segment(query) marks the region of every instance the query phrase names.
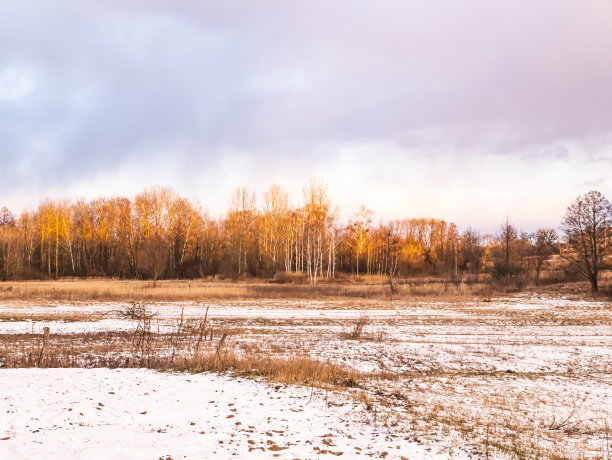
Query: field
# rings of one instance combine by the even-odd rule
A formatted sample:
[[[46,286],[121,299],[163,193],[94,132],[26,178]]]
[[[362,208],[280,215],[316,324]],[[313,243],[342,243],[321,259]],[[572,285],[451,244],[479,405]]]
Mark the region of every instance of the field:
[[[382,295],[383,286],[361,284],[326,287],[309,296],[307,286],[279,286],[169,282],[154,289],[144,283],[115,282],[15,283],[0,286],[0,413],[0,458],[109,458],[194,458],[242,456],[293,458],[352,457],[399,458],[612,458],[612,304],[608,298],[586,296],[580,283],[510,294],[493,293],[484,286],[408,286],[400,296]],[[50,335],[44,340],[43,327],[49,327]]]

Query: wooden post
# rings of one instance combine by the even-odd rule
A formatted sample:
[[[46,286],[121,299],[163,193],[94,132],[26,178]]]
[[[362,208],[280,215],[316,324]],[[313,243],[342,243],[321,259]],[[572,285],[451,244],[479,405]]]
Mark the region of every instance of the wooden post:
[[[48,327],[44,327],[43,330],[43,342],[39,357],[39,367],[42,367],[43,361],[43,356],[47,342],[48,342],[50,334],[50,328]]]

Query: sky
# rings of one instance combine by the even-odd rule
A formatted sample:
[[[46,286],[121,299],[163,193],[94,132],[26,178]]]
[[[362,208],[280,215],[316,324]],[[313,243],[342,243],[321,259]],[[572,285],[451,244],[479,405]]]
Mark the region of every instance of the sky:
[[[612,198],[612,0],[313,0],[306,2],[235,0],[143,0],[91,2],[72,0],[0,0],[0,204],[18,212],[36,207],[41,200],[118,195],[132,197],[149,185],[165,185],[200,203],[211,215],[222,215],[236,186],[246,186],[261,196],[266,187],[275,182],[287,189],[295,206],[301,202],[302,188],[313,176],[325,182],[343,220],[363,205],[375,211],[375,219],[435,217],[492,232],[508,216],[519,228],[557,227],[568,204],[593,188]]]

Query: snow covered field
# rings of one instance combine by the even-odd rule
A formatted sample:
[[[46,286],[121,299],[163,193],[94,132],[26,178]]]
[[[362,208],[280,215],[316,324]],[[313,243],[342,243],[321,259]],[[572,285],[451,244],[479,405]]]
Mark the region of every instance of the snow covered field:
[[[391,433],[362,419],[362,410],[345,396],[317,391],[311,396],[311,389],[293,386],[289,387],[211,374],[164,373],[139,369],[16,369],[0,371],[0,386],[2,393],[0,400],[0,457],[6,459],[60,458],[89,459],[227,458],[232,457],[242,458],[250,455],[254,458],[316,458],[321,454],[349,457],[360,455],[419,458],[445,457],[443,445],[425,446],[405,440],[406,435],[399,432]]]
[[[155,314],[151,329],[171,338],[182,314],[185,324],[197,324],[207,311],[212,338],[202,346],[213,353],[223,333],[225,346],[235,354],[281,358],[304,356],[358,371],[365,375],[356,387],[332,393],[309,388],[279,385],[229,375],[164,373],[139,369],[0,369],[0,411],[21,409],[20,415],[0,421],[1,450],[10,449],[11,458],[30,458],[32,452],[25,447],[40,439],[50,449],[92,459],[90,452],[75,450],[85,438],[92,449],[117,430],[125,434],[125,441],[118,441],[117,449],[128,449],[130,440],[149,445],[154,450],[142,450],[143,457],[201,458],[199,452],[240,457],[247,453],[288,458],[317,458],[322,451],[341,453],[346,457],[369,454],[375,457],[420,458],[424,456],[475,457],[611,458],[612,454],[612,304],[557,294],[522,294],[506,298],[449,302],[355,301],[243,301],[160,303],[147,305],[148,314]],[[70,350],[69,366],[97,366],[111,355],[113,366],[122,367],[139,321],[121,317],[122,303],[55,303],[34,305],[25,302],[0,305],[0,366],[13,368],[23,354],[36,355],[41,345],[42,327],[51,327],[51,345]],[[73,421],[69,404],[103,403]],[[165,407],[165,429],[153,408],[138,409],[148,401],[155,407]],[[228,406],[236,408],[245,420],[225,419]],[[105,392],[96,390],[96,382],[109,382]],[[30,418],[40,418],[41,432],[31,423]],[[328,432],[333,434],[333,446],[324,441]],[[202,406],[203,399],[216,401],[218,405]],[[205,406],[208,415],[195,416]],[[69,443],[54,441],[54,433]],[[198,398],[213,391],[217,397]]]

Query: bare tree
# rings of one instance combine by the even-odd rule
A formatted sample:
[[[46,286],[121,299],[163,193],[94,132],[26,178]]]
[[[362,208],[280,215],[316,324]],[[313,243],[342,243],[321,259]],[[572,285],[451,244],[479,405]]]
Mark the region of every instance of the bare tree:
[[[277,268],[280,251],[283,249],[282,240],[286,231],[286,223],[289,206],[288,201],[288,194],[280,185],[272,184],[264,193],[263,199],[264,210],[262,222],[263,238],[263,252],[272,260],[272,271],[274,272]]]
[[[544,264],[550,257],[553,253],[554,244],[558,241],[558,235],[554,229],[546,228],[541,228],[529,236],[533,245],[533,252],[536,264],[535,269],[535,281],[536,287],[539,283],[539,280],[542,268]]]
[[[359,262],[361,257],[365,250],[370,234],[372,218],[373,212],[361,205],[360,210],[354,214],[347,228],[347,243],[354,252],[356,268],[356,274],[359,275]]]
[[[14,215],[4,206],[0,211],[0,279],[4,280],[8,278],[14,278],[18,269],[18,240],[19,236]]]
[[[485,252],[485,248],[483,246],[481,235],[470,227],[468,227],[462,235],[459,242],[460,246],[460,267],[464,270],[471,273],[477,273],[481,272],[483,256]]]
[[[386,240],[386,265],[388,273],[388,278],[391,294],[395,293],[396,289],[396,285],[394,277],[397,272],[400,246],[400,239],[398,229],[399,226],[395,223],[391,222],[387,226],[383,227],[384,236]]]
[[[165,241],[158,235],[152,235],[144,240],[139,249],[139,257],[142,269],[153,279],[153,286],[155,289],[157,281],[163,274],[168,264],[169,258],[169,248]]]
[[[255,194],[250,192],[246,187],[240,187],[233,192],[230,209],[228,213],[227,219],[230,237],[230,245],[234,247],[237,251],[238,258],[237,262],[238,274],[240,275],[248,271],[248,263],[247,256],[249,247],[252,239],[253,225],[256,212],[255,205]]]
[[[323,266],[324,254],[327,249],[326,239],[330,236],[333,220],[333,214],[331,211],[331,201],[329,197],[327,185],[316,179],[311,179],[309,183],[303,188],[305,216],[306,264],[307,272],[311,281],[311,285],[315,286],[319,276],[323,277]]]
[[[561,227],[565,234],[571,250],[563,256],[581,273],[590,281],[592,291],[598,291],[598,275],[605,262],[605,257],[609,252],[612,246],[607,235],[607,230],[612,212],[612,207],[609,201],[598,191],[591,191],[583,196],[579,196],[567,209]]]
[[[504,223],[500,227],[497,237],[502,250],[504,263],[503,268],[503,274],[506,276],[515,272],[514,262],[512,255],[513,247],[518,237],[518,233],[515,227],[510,222],[509,218],[507,217]]]

